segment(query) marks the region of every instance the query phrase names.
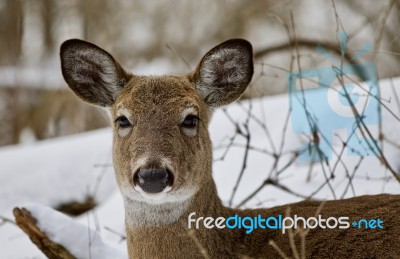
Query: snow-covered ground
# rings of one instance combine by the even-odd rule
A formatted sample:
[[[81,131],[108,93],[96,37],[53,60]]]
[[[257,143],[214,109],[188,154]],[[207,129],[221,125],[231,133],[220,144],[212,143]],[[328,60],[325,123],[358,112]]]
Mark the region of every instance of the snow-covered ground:
[[[77,253],[79,258],[111,258],[124,257],[126,250],[120,234],[124,234],[123,205],[121,197],[117,189],[111,165],[111,130],[108,128],[87,133],[25,145],[0,148],[0,215],[12,219],[11,208],[17,206],[25,206],[32,210],[34,216],[38,218],[40,227],[56,240]],[[233,189],[242,167],[246,141],[245,137],[237,136],[234,141],[235,145],[228,149],[225,148],[229,143],[236,130],[231,120],[235,121],[242,131],[247,132],[243,124],[247,118],[249,106],[253,117],[249,120],[250,146],[246,168],[232,204],[237,205],[257,188],[270,174],[276,177],[282,185],[296,193],[296,195],[269,185],[264,188],[244,205],[244,207],[273,206],[301,200],[301,196],[307,196],[315,192],[314,198],[331,199],[365,194],[388,193],[400,193],[400,184],[394,180],[390,173],[375,156],[364,157],[360,164],[360,157],[347,155],[345,151],[338,164],[335,156],[324,168],[327,172],[335,166],[335,178],[327,185],[321,186],[325,179],[320,163],[294,162],[285,168],[287,163],[293,158],[293,151],[297,150],[304,142],[305,137],[294,133],[290,120],[285,131],[285,124],[289,109],[289,99],[288,94],[245,101],[215,111],[210,129],[214,147],[214,176],[221,199],[228,204]],[[400,132],[400,122],[394,117],[399,115],[399,109],[394,92],[400,90],[400,78],[381,80],[381,99],[387,108],[382,108],[382,127],[385,138],[391,141],[384,143],[383,149],[386,159],[396,172],[400,169],[400,156],[398,132]],[[5,224],[0,227],[0,258],[45,258],[18,228],[11,224]],[[65,202],[85,199],[88,194],[93,195],[100,205],[93,211],[72,220],[43,206],[53,207]],[[341,153],[342,146],[338,137],[334,137],[333,146],[337,154]],[[275,158],[267,153],[280,153],[280,149],[283,154],[274,168]],[[349,186],[349,174],[353,173],[357,167],[356,175]],[[347,133],[339,130],[336,134],[345,139]],[[35,203],[40,205],[27,205],[27,203]],[[267,128],[260,126],[262,122]]]

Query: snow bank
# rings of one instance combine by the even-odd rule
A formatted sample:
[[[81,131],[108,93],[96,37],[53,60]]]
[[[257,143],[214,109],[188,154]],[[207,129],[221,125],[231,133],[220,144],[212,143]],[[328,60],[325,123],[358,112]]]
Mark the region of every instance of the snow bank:
[[[33,204],[23,206],[30,211],[32,216],[38,221],[38,227],[54,242],[61,244],[77,258],[84,259],[89,259],[93,258],[100,259],[112,259],[127,258],[127,255],[120,251],[104,243],[99,234],[94,230],[87,226],[76,223],[75,221],[61,213],[57,212],[50,208],[39,205],[34,205]]]
[[[54,207],[66,202],[77,201],[84,201],[88,195],[94,196],[97,202],[101,202],[113,192],[116,188],[114,173],[112,168],[111,147],[112,140],[110,128],[83,134],[42,141],[32,145],[11,146],[0,149],[0,196],[2,200],[0,204],[0,214],[8,212],[17,204],[32,202]]]

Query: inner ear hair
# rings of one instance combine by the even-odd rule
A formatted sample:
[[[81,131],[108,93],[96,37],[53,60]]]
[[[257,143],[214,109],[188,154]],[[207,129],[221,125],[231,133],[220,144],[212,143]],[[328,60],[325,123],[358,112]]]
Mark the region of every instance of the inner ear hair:
[[[210,50],[202,59],[196,69],[191,76],[195,84],[198,91],[208,105],[215,107],[233,102],[240,97],[250,83],[254,72],[253,63],[253,57],[252,46],[248,41],[241,39],[233,39],[224,42]]]
[[[79,39],[72,39],[64,42],[61,46],[60,53],[62,73],[66,82],[76,95],[85,101],[98,106],[107,107],[111,106],[114,102],[116,97],[132,76],[124,71],[117,61],[108,52],[93,44]]]

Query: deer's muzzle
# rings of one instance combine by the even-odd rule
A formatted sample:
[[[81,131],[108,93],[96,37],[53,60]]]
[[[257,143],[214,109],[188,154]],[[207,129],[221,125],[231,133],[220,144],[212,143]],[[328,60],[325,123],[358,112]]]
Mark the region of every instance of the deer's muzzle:
[[[136,174],[135,172],[133,181],[135,185],[139,186],[144,192],[149,193],[159,193],[165,190],[168,186],[172,186],[173,182],[173,176],[170,171],[166,169],[149,168],[147,169],[140,169]]]

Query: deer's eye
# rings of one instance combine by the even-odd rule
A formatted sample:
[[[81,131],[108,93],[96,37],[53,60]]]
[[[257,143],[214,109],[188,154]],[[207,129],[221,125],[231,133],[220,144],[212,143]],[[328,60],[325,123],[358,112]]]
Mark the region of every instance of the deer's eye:
[[[193,115],[188,115],[181,124],[182,127],[187,128],[195,128],[197,126],[199,118],[197,116]]]
[[[116,123],[117,122],[119,127],[124,128],[126,128],[132,126],[132,125],[128,119],[124,116],[120,116],[116,119]]]

